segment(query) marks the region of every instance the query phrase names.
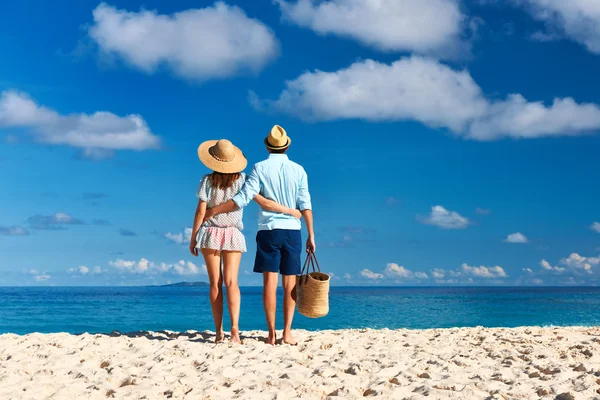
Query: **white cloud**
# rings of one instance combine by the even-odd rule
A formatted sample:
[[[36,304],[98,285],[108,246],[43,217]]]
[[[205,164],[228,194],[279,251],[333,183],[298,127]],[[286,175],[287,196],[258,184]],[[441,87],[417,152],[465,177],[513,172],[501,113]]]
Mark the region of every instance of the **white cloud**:
[[[534,18],[546,23],[548,27],[559,32],[573,40],[583,45],[591,52],[596,54],[600,54],[600,3],[596,0],[513,0],[513,1],[526,7]],[[553,39],[557,36],[555,32],[550,32],[546,34],[537,35],[538,38],[549,39]]]
[[[56,145],[64,145],[82,149],[82,156],[97,157],[99,152],[105,156],[110,155],[115,150],[144,150],[158,148],[160,143],[158,137],[152,134],[143,118],[138,115],[129,115],[125,117],[120,117],[109,112],[102,111],[91,114],[80,114],[60,115],[55,111],[45,107],[37,105],[26,93],[12,90],[0,92],[0,128],[27,128],[35,140],[41,143]]]
[[[374,280],[383,279],[384,277],[384,275],[379,273],[376,273],[368,269],[362,269],[364,270],[360,271],[360,275],[364,278]]]
[[[384,271],[384,275],[392,278],[401,279],[428,279],[428,275],[424,272],[414,272],[406,268],[395,263],[388,263]]]
[[[531,274],[533,274],[533,270],[530,268],[523,268],[523,271],[527,272]]]
[[[156,11],[144,10],[137,12],[128,12],[102,3],[93,11],[94,23],[89,29],[89,35],[104,53],[118,56],[135,68],[151,74],[161,67],[166,67],[180,77],[196,80],[204,80],[214,78],[225,78],[247,71],[255,73],[261,70],[279,54],[279,44],[271,30],[258,20],[247,17],[241,8],[216,1],[215,6],[198,9],[190,9],[170,15],[160,15]]]
[[[184,232],[174,233],[169,232],[164,235],[166,239],[173,241],[174,243],[181,244],[188,244],[190,238],[192,234],[192,228],[184,228]]]
[[[142,274],[146,273],[151,274],[171,273],[183,276],[191,275],[206,274],[206,266],[204,265],[200,267],[191,262],[182,260],[172,264],[163,262],[161,263],[154,263],[145,258],[142,258],[138,261],[131,261],[122,259],[118,259],[114,261],[110,261],[109,265],[123,272]]]
[[[388,263],[384,271],[386,275],[398,278],[410,278],[413,276],[413,272],[407,269],[403,266],[401,266],[395,263]]]
[[[508,235],[504,242],[509,243],[519,244],[523,244],[528,243],[528,240],[526,236],[519,232],[515,233],[513,233]]]
[[[482,266],[476,267],[470,266],[465,263],[461,267],[462,272],[466,274],[481,278],[502,278],[507,277],[507,275],[502,267],[498,266],[490,267]]]
[[[385,51],[406,51],[445,57],[452,56],[465,51],[469,47],[462,39],[467,20],[457,0],[377,0],[331,0],[327,1],[299,0],[294,3],[282,0],[276,0],[280,7],[284,19],[323,35],[331,34],[356,40],[366,45]]]
[[[345,273],[343,277],[344,277],[345,280],[351,280],[352,278],[352,276],[350,274],[346,273]]]
[[[550,106],[540,102],[529,102],[519,94],[511,94],[504,100],[488,99],[467,70],[455,70],[432,59],[412,55],[389,64],[368,60],[355,62],[350,67],[333,72],[307,72],[288,82],[277,100],[264,102],[256,99],[254,103],[261,109],[269,109],[313,121],[326,121],[344,119],[361,119],[374,122],[395,121],[419,121],[430,127],[448,129],[457,136],[480,141],[486,141],[504,138],[530,138],[554,136],[573,136],[593,132],[600,129],[600,107],[595,104],[578,104],[571,98],[555,98]]]
[[[38,270],[34,269],[30,269],[28,270],[24,270],[25,273],[32,275],[33,279],[37,282],[43,282],[47,281],[52,278],[49,274],[45,273],[40,273]]]
[[[90,268],[86,266],[82,265],[78,266],[78,267],[69,269],[68,272],[72,274],[87,275],[91,275],[100,274],[104,272],[106,272],[99,266],[97,266],[93,268]]]
[[[559,273],[561,273],[565,271],[565,268],[560,267],[556,266],[552,266],[549,262],[545,260],[541,260],[540,263],[541,268],[547,271],[553,271]]]
[[[466,228],[469,224],[469,220],[456,212],[447,210],[443,207],[438,205],[433,207],[430,214],[426,217],[418,216],[417,218],[421,223],[431,225],[437,226],[444,229],[462,229]]]
[[[584,257],[576,253],[572,253],[568,258],[564,258],[560,260],[561,264],[569,268],[576,270],[582,270],[588,273],[593,273],[593,268],[591,267],[600,265],[600,257]]]
[[[600,222],[594,222],[590,227],[590,229],[598,233],[600,233]]]
[[[29,217],[27,221],[32,229],[45,230],[57,230],[64,229],[64,225],[81,225],[85,223],[83,221],[68,214],[59,212],[53,215],[36,215]]]
[[[34,279],[38,282],[43,282],[47,281],[52,278],[51,277],[49,274],[43,273],[44,274],[36,275],[35,274]]]
[[[441,279],[445,277],[446,271],[443,269],[436,268],[431,271],[431,275],[435,278],[437,279]]]
[[[24,228],[20,226],[9,226],[11,227],[0,226],[0,235],[9,236],[27,236],[31,234]]]

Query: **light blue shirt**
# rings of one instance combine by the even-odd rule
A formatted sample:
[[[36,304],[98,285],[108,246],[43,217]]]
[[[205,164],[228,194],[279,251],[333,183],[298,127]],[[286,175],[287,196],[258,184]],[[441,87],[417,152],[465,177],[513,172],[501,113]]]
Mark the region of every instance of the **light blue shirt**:
[[[307,174],[302,166],[293,162],[284,154],[271,154],[268,159],[256,164],[247,179],[242,189],[233,199],[237,206],[242,208],[248,205],[256,195],[261,194],[266,198],[293,209],[308,210],[312,209],[310,193],[309,194]],[[293,216],[271,212],[261,209],[259,215],[258,230],[272,230],[276,229],[301,230],[301,221]]]

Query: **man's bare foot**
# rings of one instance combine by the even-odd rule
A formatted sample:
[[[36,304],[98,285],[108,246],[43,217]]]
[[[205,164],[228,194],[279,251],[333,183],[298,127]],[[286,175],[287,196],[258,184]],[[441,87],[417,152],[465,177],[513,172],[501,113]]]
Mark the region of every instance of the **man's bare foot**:
[[[215,343],[220,343],[224,341],[225,336],[223,331],[216,333],[215,338]]]
[[[271,345],[275,345],[276,343],[276,334],[274,333],[269,333],[267,340],[266,338],[266,343]]]
[[[298,343],[293,337],[291,332],[287,331],[288,332],[284,331],[283,336],[283,343],[294,346],[296,346]]]
[[[240,344],[242,343],[240,338],[239,335],[239,329],[236,327],[232,327],[231,330],[231,335],[230,342],[236,344]]]

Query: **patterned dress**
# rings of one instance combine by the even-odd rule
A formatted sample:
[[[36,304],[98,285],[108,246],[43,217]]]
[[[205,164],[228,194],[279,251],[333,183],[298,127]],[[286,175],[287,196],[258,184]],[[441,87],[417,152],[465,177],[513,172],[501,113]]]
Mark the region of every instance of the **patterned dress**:
[[[228,213],[218,214],[203,224],[197,235],[197,248],[202,249],[207,249],[246,252],[246,245],[245,238],[242,232],[243,226],[242,220],[243,214],[243,209],[239,209]],[[221,204],[229,200],[240,191],[245,182],[246,176],[242,173],[239,179],[235,181],[231,188],[223,189],[216,188],[211,185],[209,175],[204,176],[197,190],[197,197],[201,200],[207,202],[207,208],[211,208]]]

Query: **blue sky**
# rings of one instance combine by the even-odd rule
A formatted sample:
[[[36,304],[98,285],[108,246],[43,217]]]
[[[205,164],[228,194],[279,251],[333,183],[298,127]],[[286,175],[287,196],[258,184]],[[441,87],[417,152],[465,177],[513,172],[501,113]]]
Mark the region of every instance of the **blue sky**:
[[[307,169],[313,200],[319,260],[336,285],[594,285],[600,283],[600,165],[598,154],[600,146],[600,11],[595,4],[560,0],[398,1],[337,0],[327,1],[145,1],[76,1],[6,3],[0,16],[0,274],[0,285],[137,285],[206,279],[201,260],[188,254],[185,230],[192,225],[196,185],[207,171],[197,159],[196,148],[203,140],[227,138],[243,149],[251,164],[267,157],[262,140],[273,124],[281,124],[295,141],[288,155]],[[244,216],[249,252],[242,258],[240,284],[257,285],[262,280],[252,272],[257,207],[251,204]]]

